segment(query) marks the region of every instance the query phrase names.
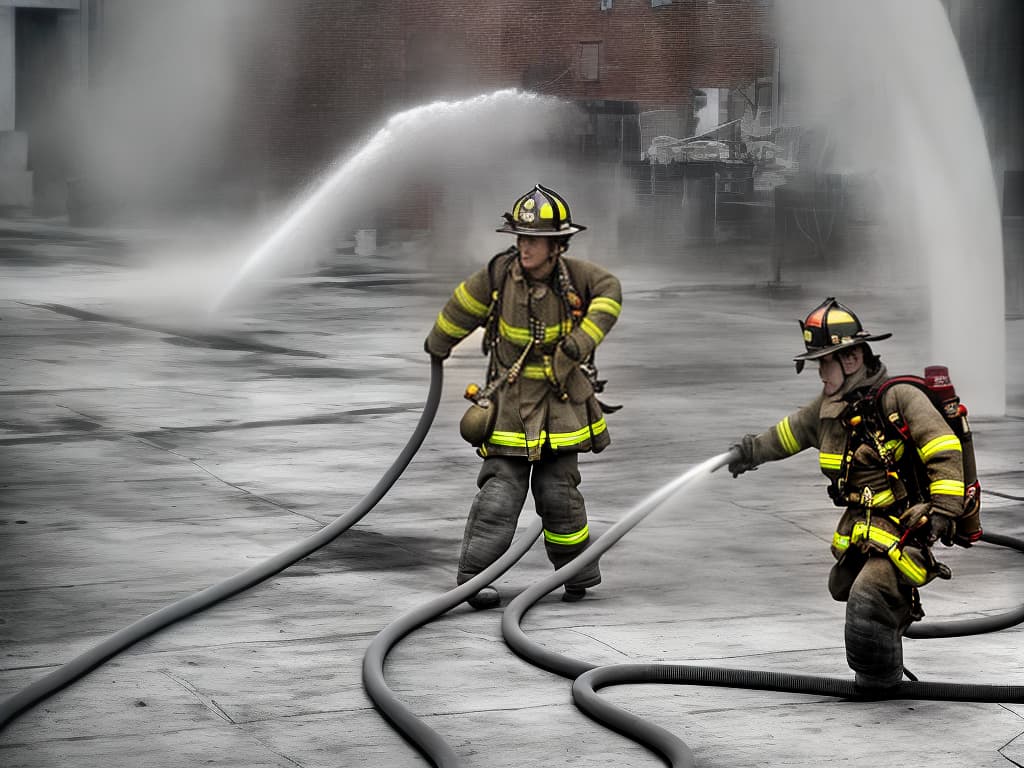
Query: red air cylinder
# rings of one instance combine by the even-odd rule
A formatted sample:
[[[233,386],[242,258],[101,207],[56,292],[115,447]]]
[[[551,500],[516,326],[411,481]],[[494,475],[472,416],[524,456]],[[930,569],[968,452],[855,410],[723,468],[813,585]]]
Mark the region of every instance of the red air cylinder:
[[[939,365],[925,367],[924,377],[927,384],[941,402],[947,419],[953,419],[957,417],[960,409],[960,402],[954,387],[949,377],[948,367]]]

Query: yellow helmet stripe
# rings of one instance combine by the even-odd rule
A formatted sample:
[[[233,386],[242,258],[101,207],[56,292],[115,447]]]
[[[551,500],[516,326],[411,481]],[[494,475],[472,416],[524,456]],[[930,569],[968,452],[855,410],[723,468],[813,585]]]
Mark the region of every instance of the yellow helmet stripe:
[[[962,452],[962,446],[960,440],[954,435],[943,435],[928,442],[918,450],[918,452],[922,460],[927,461],[936,454],[945,451],[951,451]]]
[[[565,546],[571,546],[580,544],[588,540],[589,536],[589,526],[585,525],[582,529],[568,534],[557,534],[545,528],[544,533],[545,541],[553,544]]]
[[[462,282],[455,290],[454,297],[459,306],[468,313],[476,317],[485,317],[488,312],[488,306],[479,301],[471,295],[466,286],[466,282]]]
[[[790,455],[798,453],[801,449],[799,444],[792,432],[789,421],[789,417],[786,417],[776,425],[776,431],[781,444],[784,450]]]
[[[472,329],[467,329],[460,326],[448,319],[443,311],[438,316],[436,322],[439,329],[446,335],[452,338],[461,339],[470,333]]]

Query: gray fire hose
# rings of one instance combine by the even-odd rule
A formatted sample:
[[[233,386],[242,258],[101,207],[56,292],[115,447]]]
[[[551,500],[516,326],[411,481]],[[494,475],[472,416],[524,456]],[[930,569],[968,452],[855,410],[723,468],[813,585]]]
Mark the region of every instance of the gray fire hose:
[[[317,532],[280,553],[236,575],[165,607],[131,624],[25,688],[0,702],[0,731],[19,714],[79,678],[138,641],[177,621],[203,610],[227,598],[252,587],[287,568],[331,542],[357,522],[376,505],[398,479],[422,444],[436,414],[442,391],[443,372],[441,359],[432,356],[430,389],[419,422],[402,451],[367,495],[350,510]]]
[[[418,718],[394,695],[385,682],[383,668],[387,654],[407,634],[458,605],[495,580],[526,554],[542,531],[542,521],[537,517],[531,525],[496,562],[467,582],[450,591],[407,612],[391,623],[377,635],[364,656],[362,670],[364,688],[376,706],[390,723],[439,768],[456,768],[459,764],[458,758],[442,738]]]
[[[536,666],[574,680],[572,688],[574,701],[587,715],[662,755],[673,768],[694,768],[693,756],[686,744],[673,734],[603,700],[596,692],[599,688],[616,684],[663,683],[709,685],[823,695],[852,699],[920,699],[1024,704],[1024,686],[1007,686],[920,682],[905,682],[879,693],[867,694],[848,679],[687,665],[633,664],[599,666],[553,652],[529,639],[520,625],[525,612],[537,601],[594,561],[671,494],[703,472],[713,472],[730,461],[732,453],[725,453],[708,460],[650,495],[573,561],[517,596],[504,611],[502,629],[506,642],[515,653]],[[1024,621],[1023,607],[1007,614],[964,622],[952,622],[921,626],[912,637],[946,637],[963,633],[971,634],[1005,628]],[[1024,541],[986,533],[982,540],[1024,551]]]

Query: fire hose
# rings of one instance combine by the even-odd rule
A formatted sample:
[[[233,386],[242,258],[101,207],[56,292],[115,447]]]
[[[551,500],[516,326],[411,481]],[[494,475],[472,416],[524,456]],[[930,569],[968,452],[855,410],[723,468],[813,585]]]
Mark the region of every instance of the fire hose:
[[[27,709],[68,685],[140,640],[172,624],[252,587],[275,575],[331,542],[366,515],[392,487],[418,450],[431,426],[441,398],[443,377],[441,359],[432,358],[430,388],[421,416],[407,443],[373,488],[351,509],[315,533],[274,556],[238,574],[171,604],[125,627],[60,667],[0,702],[0,730]]]
[[[727,464],[732,455],[727,452],[703,462],[647,496],[573,561],[527,589],[511,601],[503,613],[501,627],[507,645],[529,663],[573,680],[572,692],[575,703],[586,715],[661,754],[673,768],[692,768],[694,764],[691,749],[672,733],[608,703],[597,694],[598,689],[615,684],[664,683],[715,686],[832,696],[847,699],[922,699],[1006,703],[1024,701],[1024,686],[996,686],[908,681],[880,694],[869,695],[856,688],[852,679],[686,665],[632,664],[601,666],[557,654],[530,640],[520,625],[528,609],[603,554],[662,503],[690,482]],[[411,631],[446,612],[509,569],[528,549],[537,535],[532,527],[501,559],[471,581],[399,617],[375,638],[363,662],[363,684],[370,698],[392,725],[438,768],[458,768],[458,757],[439,735],[423,723],[397,699],[384,682],[383,667],[388,651]],[[908,637],[943,637],[993,631],[1024,622],[1024,606],[1008,613],[971,621],[926,624]],[[1024,551],[1024,541],[987,533],[982,540]]]
[[[515,653],[534,665],[573,680],[572,691],[574,702],[588,716],[646,746],[666,759],[673,768],[691,768],[695,765],[691,751],[683,741],[671,733],[603,700],[596,692],[602,687],[621,684],[663,683],[719,686],[832,696],[849,699],[917,699],[1003,703],[1024,703],[1024,686],[961,684],[913,681],[903,682],[882,692],[864,693],[850,679],[687,665],[631,664],[599,666],[553,652],[529,639],[521,627],[521,622],[527,610],[542,597],[565,582],[608,549],[674,491],[705,471],[714,471],[729,462],[731,454],[725,453],[704,462],[649,496],[577,558],[547,578],[529,588],[510,602],[502,617],[502,629],[506,642]],[[1008,613],[969,621],[925,624],[906,637],[947,637],[993,631],[1024,622],[1024,605]],[[1024,551],[1024,540],[986,533],[981,540]]]

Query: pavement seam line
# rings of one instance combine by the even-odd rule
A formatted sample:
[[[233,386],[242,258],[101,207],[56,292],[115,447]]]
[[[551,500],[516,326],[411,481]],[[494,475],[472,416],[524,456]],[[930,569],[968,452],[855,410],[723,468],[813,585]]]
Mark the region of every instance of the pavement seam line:
[[[227,722],[233,725],[239,725],[212,697],[208,699],[200,693],[198,689],[184,678],[180,678],[170,673],[168,670],[164,669],[159,672],[187,691],[208,710],[214,713]]]
[[[301,513],[269,498],[260,495],[220,477],[193,459],[168,448],[164,447],[138,435],[130,435],[130,437],[150,447],[170,454],[182,459],[219,482],[235,489],[251,497],[264,502],[289,513],[319,524],[319,521],[312,517]]]

